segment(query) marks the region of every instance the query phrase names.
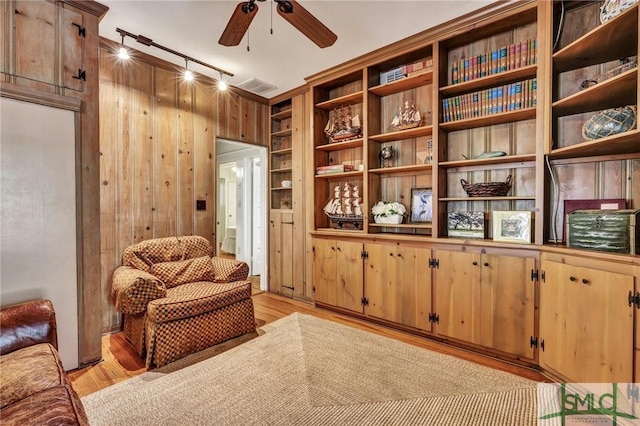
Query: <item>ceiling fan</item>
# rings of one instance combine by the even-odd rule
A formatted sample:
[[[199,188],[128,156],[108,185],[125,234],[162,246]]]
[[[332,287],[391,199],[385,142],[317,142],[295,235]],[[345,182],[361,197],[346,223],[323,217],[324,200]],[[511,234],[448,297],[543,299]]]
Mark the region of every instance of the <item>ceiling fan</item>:
[[[294,0],[274,0],[277,4],[277,8],[278,14],[286,20],[307,37],[321,48],[323,48],[333,45],[337,39],[337,35],[328,28],[297,2]],[[219,44],[226,46],[237,46],[241,41],[258,10],[257,1],[263,2],[267,0],[249,0],[239,3],[236,7],[226,27],[219,40]]]

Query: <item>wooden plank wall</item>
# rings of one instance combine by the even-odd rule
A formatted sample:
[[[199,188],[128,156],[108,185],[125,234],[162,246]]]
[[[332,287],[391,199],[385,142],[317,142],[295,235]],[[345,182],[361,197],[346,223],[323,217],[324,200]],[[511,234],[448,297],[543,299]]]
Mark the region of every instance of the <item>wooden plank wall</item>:
[[[142,54],[134,56],[134,60],[123,63],[115,56],[112,44],[103,40],[100,51],[100,206],[101,246],[102,332],[120,329],[121,316],[115,309],[110,296],[111,275],[120,262],[123,249],[131,244],[145,239],[177,235],[202,235],[215,244],[216,137],[268,146],[268,107],[266,99],[248,99],[234,92],[217,93],[213,80],[203,79],[191,84],[183,82],[177,67]],[[206,199],[207,211],[195,211],[196,199]]]

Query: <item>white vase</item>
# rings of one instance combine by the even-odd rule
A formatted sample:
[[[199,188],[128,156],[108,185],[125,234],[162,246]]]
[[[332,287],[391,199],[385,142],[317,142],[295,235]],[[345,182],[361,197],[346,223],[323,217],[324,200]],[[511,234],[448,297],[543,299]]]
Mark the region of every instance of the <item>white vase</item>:
[[[403,219],[402,215],[396,214],[398,215],[382,216],[374,216],[374,219],[375,223],[382,224],[401,224]]]

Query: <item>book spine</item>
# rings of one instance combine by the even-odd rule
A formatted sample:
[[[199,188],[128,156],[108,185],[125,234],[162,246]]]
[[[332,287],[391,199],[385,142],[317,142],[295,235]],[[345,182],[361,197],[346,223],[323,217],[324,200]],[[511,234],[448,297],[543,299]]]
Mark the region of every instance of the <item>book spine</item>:
[[[508,66],[507,59],[507,47],[504,47],[499,50],[500,59],[499,64],[499,68],[498,72],[502,72],[507,70]]]
[[[452,64],[452,84],[456,84],[459,83],[459,62],[458,60],[454,60]]]
[[[512,70],[516,68],[516,44],[512,44],[508,46],[508,70]]]
[[[497,50],[492,51],[491,54],[491,74],[495,74],[498,72],[499,58],[499,50],[495,49]]]
[[[514,68],[519,68],[523,66],[521,59],[522,59],[522,54],[521,52],[522,44],[519,42],[515,44],[515,54],[514,52],[515,57],[514,64]]]

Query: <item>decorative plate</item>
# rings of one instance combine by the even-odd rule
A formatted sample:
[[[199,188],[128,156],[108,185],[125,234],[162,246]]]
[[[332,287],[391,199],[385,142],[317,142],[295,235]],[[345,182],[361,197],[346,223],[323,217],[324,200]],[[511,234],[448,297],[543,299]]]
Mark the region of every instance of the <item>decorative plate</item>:
[[[636,128],[637,121],[636,106],[626,106],[626,107],[603,110],[597,113],[584,123],[582,130],[583,138],[590,140],[597,139],[613,135],[631,130]]]
[[[600,18],[601,24],[609,20],[618,15],[638,2],[638,0],[606,0],[601,8]]]

